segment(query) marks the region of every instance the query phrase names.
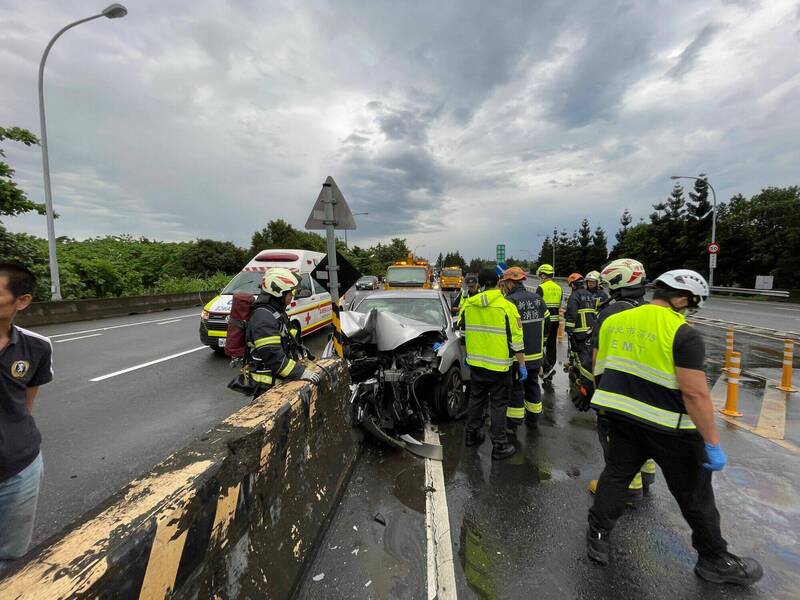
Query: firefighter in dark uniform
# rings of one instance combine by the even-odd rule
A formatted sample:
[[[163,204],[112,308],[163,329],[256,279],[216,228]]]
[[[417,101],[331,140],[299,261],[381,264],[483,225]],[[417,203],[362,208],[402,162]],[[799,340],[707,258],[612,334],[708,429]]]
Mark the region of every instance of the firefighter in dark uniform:
[[[527,425],[536,427],[542,410],[541,391],[539,383],[539,375],[542,365],[544,346],[549,329],[549,311],[542,297],[527,289],[523,283],[526,279],[526,273],[519,267],[511,267],[505,271],[500,282],[500,287],[506,298],[516,306],[520,314],[523,332],[524,346],[524,355],[528,376],[524,382],[519,381],[518,376],[513,379],[510,404],[507,410],[507,425],[514,430],[524,420]]]
[[[292,327],[285,310],[292,301],[296,288],[299,284],[297,277],[287,268],[272,268],[265,272],[261,285],[261,292],[254,302],[246,330],[247,353],[246,368],[250,378],[256,384],[254,396],[258,396],[270,388],[281,380],[305,380],[314,383],[319,383],[319,374],[304,368],[300,360],[303,356],[303,349],[299,339],[300,331]]]
[[[669,488],[692,531],[692,545],[699,554],[694,573],[712,583],[752,584],[763,576],[763,569],[755,559],[730,554],[720,529],[720,516],[715,503],[711,472],[723,470],[727,462],[715,423],[715,413],[704,369],[705,351],[702,336],[686,322],[685,315],[701,307],[709,296],[709,286],[700,274],[686,268],[665,272],[655,280],[656,288],[651,302],[607,317],[600,328],[594,373],[601,376],[591,407],[607,412],[610,423],[608,460],[600,477],[593,505],[589,512],[587,539],[587,556],[601,564],[608,564],[610,551],[609,536],[624,507],[630,481],[646,458],[652,457],[661,468]]]
[[[602,287],[603,282],[601,278],[601,274],[597,271],[591,271],[585,276],[586,288],[595,298],[595,308],[599,311],[601,307],[608,303],[609,299],[609,295]]]

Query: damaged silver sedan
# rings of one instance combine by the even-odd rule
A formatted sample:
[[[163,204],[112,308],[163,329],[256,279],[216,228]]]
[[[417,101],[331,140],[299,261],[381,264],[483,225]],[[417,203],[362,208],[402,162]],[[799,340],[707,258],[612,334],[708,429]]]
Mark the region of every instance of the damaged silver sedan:
[[[469,372],[464,363],[464,349],[451,316],[447,299],[437,290],[378,291],[356,302],[350,310],[340,312],[342,332],[347,340],[349,369],[352,382],[351,399],[354,421],[382,441],[428,458],[441,458],[441,447],[426,445],[414,437],[433,416],[439,419],[458,418],[466,409],[465,383]],[[332,343],[328,345],[324,355],[333,355]]]

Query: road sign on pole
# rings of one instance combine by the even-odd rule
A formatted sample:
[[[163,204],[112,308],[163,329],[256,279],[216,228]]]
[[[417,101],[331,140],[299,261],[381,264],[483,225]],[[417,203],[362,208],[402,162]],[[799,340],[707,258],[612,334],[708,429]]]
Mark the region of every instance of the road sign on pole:
[[[328,176],[325,182],[306,223],[306,229],[325,229],[327,238],[328,284],[332,302],[332,319],[334,327],[334,347],[339,357],[343,356],[340,321],[339,316],[339,287],[335,234],[335,228],[356,230],[356,226],[353,215],[342,194],[332,177]]]
[[[709,255],[709,266],[712,270],[716,268],[717,266],[717,255],[718,254],[714,253]]]
[[[719,243],[715,242],[710,242],[707,246],[708,253],[714,255],[718,254],[720,251],[720,247]]]
[[[496,256],[497,262],[501,262],[505,261],[506,256],[505,249],[505,245],[503,244],[497,244],[496,249]]]

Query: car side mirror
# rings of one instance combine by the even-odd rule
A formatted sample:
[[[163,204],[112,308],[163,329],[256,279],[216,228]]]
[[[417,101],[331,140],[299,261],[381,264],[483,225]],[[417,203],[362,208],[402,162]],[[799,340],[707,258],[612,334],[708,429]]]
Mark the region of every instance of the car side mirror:
[[[296,295],[296,298],[301,299],[310,297],[312,294],[311,290],[305,288],[299,290]]]

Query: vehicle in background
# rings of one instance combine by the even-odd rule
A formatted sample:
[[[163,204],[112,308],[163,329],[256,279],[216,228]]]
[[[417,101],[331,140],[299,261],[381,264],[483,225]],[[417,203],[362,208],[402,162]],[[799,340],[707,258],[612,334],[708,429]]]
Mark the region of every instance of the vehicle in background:
[[[259,252],[221,291],[219,295],[206,304],[201,312],[199,333],[201,342],[221,354],[224,350],[227,333],[227,320],[229,316],[234,293],[250,293],[256,296],[260,293],[260,286],[263,275],[267,269],[277,267],[287,268],[297,275],[300,281],[295,298],[287,309],[287,313],[291,322],[301,329],[301,336],[316,331],[329,324],[332,318],[331,297],[321,284],[313,279],[310,274],[325,255],[324,253],[302,250],[271,249]]]
[[[357,280],[355,286],[356,290],[375,290],[379,289],[380,283],[377,277],[369,275],[370,276],[363,276]]]
[[[441,272],[440,276],[439,285],[440,289],[447,291],[456,291],[461,290],[463,283],[463,276],[462,269],[456,265],[452,267],[444,267]]]
[[[407,288],[418,288],[431,289],[433,286],[433,270],[427,260],[415,258],[413,254],[409,254],[405,260],[395,262],[387,268],[384,286],[384,290],[389,290]]]

